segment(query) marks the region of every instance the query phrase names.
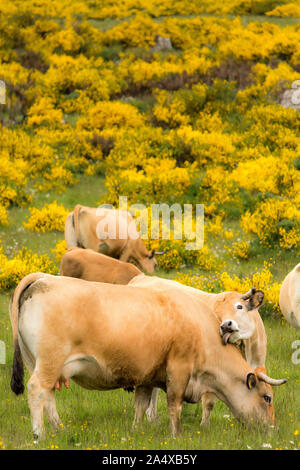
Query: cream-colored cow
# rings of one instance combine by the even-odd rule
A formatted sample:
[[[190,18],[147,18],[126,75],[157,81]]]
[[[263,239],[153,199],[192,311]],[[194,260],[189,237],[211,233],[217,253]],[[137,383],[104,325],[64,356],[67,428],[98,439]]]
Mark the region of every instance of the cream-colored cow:
[[[40,438],[44,432],[43,411],[56,429],[61,426],[55,403],[55,384],[70,379],[86,389],[105,390],[135,386],[135,424],[140,421],[149,405],[153,388],[162,388],[166,393],[173,436],[180,433],[180,415],[183,400],[196,404],[204,393],[213,393],[229,407],[237,418],[250,422],[254,421],[267,424],[274,422],[274,409],[272,403],[272,390],[258,370],[253,370],[243,358],[237,348],[229,344],[224,347],[219,334],[217,317],[209,307],[179,289],[163,292],[145,287],[113,285],[86,281],[74,278],[36,273],[25,277],[16,288],[10,306],[14,345],[14,356],[11,388],[16,394],[23,393],[23,359],[31,375],[28,385],[28,400],[35,437]],[[237,295],[231,297],[231,309],[238,299]]]
[[[281,311],[284,316],[289,323],[295,328],[300,329],[300,262],[294,268],[285,278],[281,286],[279,298],[279,302]]]
[[[92,208],[80,205],[76,205],[73,211],[67,217],[65,225],[65,240],[68,248],[74,247],[88,248],[111,257],[135,264],[141,269],[149,273],[153,272],[157,265],[155,256],[164,253],[147,250],[137,231],[135,222],[129,212],[111,209],[101,208]]]
[[[177,289],[185,292],[194,298],[204,302],[211,310],[215,316],[219,324],[219,329],[223,344],[231,343],[239,346],[243,353],[247,361],[252,368],[260,371],[265,377],[268,382],[273,385],[279,385],[283,382],[268,378],[265,367],[267,347],[267,340],[264,325],[258,310],[262,303],[264,295],[261,291],[257,291],[253,288],[244,295],[233,292],[225,292],[218,294],[207,293],[203,291],[187,286],[175,281],[161,278],[155,276],[151,277],[143,275],[140,275],[130,280],[129,285],[151,288],[162,291]],[[216,395],[212,394],[202,394],[202,418],[201,425],[208,425],[211,413],[216,401]],[[153,392],[151,402],[147,412],[148,420],[155,420],[157,417],[157,405],[158,391],[156,388]]]

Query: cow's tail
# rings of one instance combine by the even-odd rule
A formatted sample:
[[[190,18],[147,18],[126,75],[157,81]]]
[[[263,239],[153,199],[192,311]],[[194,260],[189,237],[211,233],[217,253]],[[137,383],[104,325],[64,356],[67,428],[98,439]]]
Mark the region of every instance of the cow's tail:
[[[74,209],[73,213],[74,221],[74,226],[75,234],[77,242],[77,246],[81,246],[79,230],[79,214],[82,207],[81,205],[77,204]]]
[[[23,361],[20,348],[18,335],[19,307],[20,299],[23,292],[32,284],[37,280],[41,278],[47,276],[43,273],[33,273],[25,277],[18,285],[13,293],[10,301],[9,310],[11,323],[12,327],[14,348],[13,367],[11,382],[11,390],[17,395],[24,393],[24,370]]]

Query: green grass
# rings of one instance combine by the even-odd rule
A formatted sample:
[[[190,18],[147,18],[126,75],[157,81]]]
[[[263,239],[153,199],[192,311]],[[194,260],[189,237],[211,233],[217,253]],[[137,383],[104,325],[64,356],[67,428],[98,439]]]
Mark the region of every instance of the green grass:
[[[184,404],[182,414],[182,437],[175,440],[170,438],[169,420],[164,392],[160,392],[158,411],[161,423],[149,423],[145,420],[138,429],[132,430],[133,412],[133,394],[121,390],[105,392],[86,391],[72,382],[69,390],[64,389],[61,393],[57,392],[57,408],[64,424],[64,430],[55,435],[46,421],[47,438],[42,442],[34,445],[32,434],[30,416],[25,392],[24,396],[15,397],[10,389],[10,383],[13,353],[11,328],[8,313],[9,293],[1,293],[0,298],[0,338],[6,345],[7,360],[5,365],[0,365],[0,439],[7,449],[45,449],[49,448],[70,449],[202,449],[261,449],[263,444],[269,444],[274,448],[292,449],[300,446],[300,436],[294,435],[295,430],[300,428],[300,410],[299,377],[300,366],[292,363],[292,342],[299,338],[299,333],[289,325],[279,319],[264,317],[268,341],[268,353],[267,366],[269,374],[277,378],[284,377],[288,379],[288,384],[275,389],[275,406],[278,429],[274,429],[270,434],[259,428],[247,428],[238,423],[223,403],[218,402],[213,412],[209,429],[200,429],[201,406]],[[57,232],[42,234],[34,233],[22,228],[21,222],[30,214],[28,208],[14,208],[10,211],[11,225],[1,231],[0,237],[5,248],[6,254],[12,254],[14,250],[26,246],[39,253],[49,252],[58,240],[63,239],[63,233]],[[61,194],[54,192],[36,194],[33,205],[41,208],[46,202],[56,201],[71,209],[77,202],[94,207],[105,192],[104,179],[98,176],[88,177],[81,176],[78,183]],[[295,262],[293,256],[270,249],[257,251],[256,255],[247,261],[239,263],[233,262],[225,253],[222,238],[214,240],[215,250],[227,263],[227,269],[231,274],[243,275],[262,268],[264,259],[272,257],[277,260],[274,266],[274,276],[279,282]],[[156,274],[171,278],[175,276],[175,272],[165,273],[161,271]],[[236,221],[228,222],[228,228],[236,228]]]

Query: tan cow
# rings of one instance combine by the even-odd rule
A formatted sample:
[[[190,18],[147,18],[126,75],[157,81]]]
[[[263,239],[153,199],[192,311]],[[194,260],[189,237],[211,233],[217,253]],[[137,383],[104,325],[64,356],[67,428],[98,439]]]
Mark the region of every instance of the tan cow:
[[[295,267],[285,278],[281,286],[279,297],[279,302],[281,311],[284,316],[289,323],[295,328],[300,329],[300,263],[295,266]]]
[[[280,385],[282,381],[270,380],[267,375],[265,367],[267,347],[267,340],[264,325],[258,310],[262,303],[264,295],[261,291],[257,291],[253,288],[247,293],[243,295],[233,292],[225,292],[218,294],[211,294],[182,284],[175,281],[161,278],[154,276],[152,277],[141,275],[132,279],[128,284],[143,287],[152,288],[164,292],[168,290],[178,289],[185,292],[209,306],[218,320],[220,334],[224,344],[230,343],[238,345],[243,352],[245,358],[251,367],[260,371],[272,385]],[[214,394],[204,394],[202,397],[202,418],[201,425],[205,426],[209,424],[209,419],[217,398]],[[148,419],[152,421],[157,418],[157,405],[158,391],[156,388],[153,392],[151,402],[147,412]]]
[[[103,282],[114,284],[128,284],[131,279],[138,275],[142,274],[138,268],[132,264],[121,261],[96,252],[92,250],[73,247],[69,249],[62,258],[60,266],[60,275],[65,276],[80,278],[88,281]]]
[[[73,212],[68,215],[65,225],[65,239],[68,248],[76,246],[92,249],[94,251],[128,262],[135,264],[145,272],[152,273],[158,264],[154,256],[163,253],[147,250],[138,234],[134,220],[128,212],[119,210],[100,208],[97,209],[79,205],[76,205]]]
[[[43,409],[54,428],[60,428],[60,422],[55,403],[55,383],[71,379],[86,389],[107,390],[135,386],[135,424],[141,420],[149,404],[153,387],[165,389],[173,436],[180,433],[180,415],[183,400],[194,403],[199,401],[203,393],[213,393],[229,407],[238,419],[268,424],[274,422],[272,402],[272,391],[258,371],[252,369],[242,357],[238,349],[230,344],[223,346],[218,330],[218,321],[215,315],[203,302],[200,309],[200,301],[178,289],[171,293],[133,286],[124,286],[90,282],[74,278],[35,273],[25,277],[16,288],[10,306],[14,345],[14,356],[11,388],[16,394],[23,393],[23,358],[31,376],[28,383],[28,402],[32,417],[33,431],[36,438],[42,437],[44,432]]]

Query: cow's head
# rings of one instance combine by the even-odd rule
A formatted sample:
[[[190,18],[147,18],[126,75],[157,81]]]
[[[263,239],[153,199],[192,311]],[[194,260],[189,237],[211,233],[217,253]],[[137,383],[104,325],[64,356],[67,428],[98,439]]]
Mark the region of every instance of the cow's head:
[[[139,268],[148,273],[152,274],[157,267],[157,262],[155,256],[164,254],[164,252],[158,252],[154,250],[148,251],[139,237],[137,240],[131,240],[127,243],[130,244],[130,250],[129,254],[128,261],[134,264]]]
[[[275,420],[275,414],[273,402],[273,391],[271,385],[279,386],[286,383],[286,379],[274,379],[268,376],[264,367],[259,367],[246,375],[244,384],[232,391],[232,396],[229,398],[232,399],[231,406],[232,410],[237,418],[253,421],[254,420],[267,424],[274,424]]]
[[[255,324],[253,315],[253,311],[257,310],[262,304],[264,298],[264,294],[262,291],[252,288],[250,291],[243,295],[235,292],[226,292],[216,301],[214,310],[220,322],[220,332],[224,344],[231,343],[236,343],[244,339],[249,339],[252,335],[255,328]]]

